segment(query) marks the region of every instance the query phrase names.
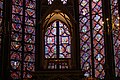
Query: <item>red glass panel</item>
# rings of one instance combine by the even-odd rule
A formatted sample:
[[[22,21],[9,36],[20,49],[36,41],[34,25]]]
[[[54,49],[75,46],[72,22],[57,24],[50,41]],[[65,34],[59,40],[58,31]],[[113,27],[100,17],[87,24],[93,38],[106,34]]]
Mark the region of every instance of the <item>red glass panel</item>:
[[[36,9],[36,2],[35,4],[36,0],[26,0],[26,7],[32,9],[32,10]],[[34,14],[34,11],[33,12]]]
[[[23,56],[25,56],[25,61],[28,62],[35,62],[35,54],[27,54],[27,53]]]
[[[14,79],[21,79],[21,73],[18,71],[11,71],[11,77]]]
[[[12,6],[12,13],[15,13],[16,15],[16,13],[20,15],[22,15],[23,11],[23,8],[21,6],[13,5]]]
[[[21,56],[22,54],[19,52],[12,52],[11,50],[10,56],[11,60],[21,60],[22,59]]]

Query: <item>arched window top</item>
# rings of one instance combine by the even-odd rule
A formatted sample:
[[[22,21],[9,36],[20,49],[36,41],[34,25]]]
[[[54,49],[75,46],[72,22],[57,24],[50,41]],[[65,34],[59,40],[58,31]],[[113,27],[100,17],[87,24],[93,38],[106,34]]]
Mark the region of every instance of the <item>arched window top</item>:
[[[68,18],[68,14],[67,16],[64,12],[63,14],[60,10],[54,10],[54,12],[48,15],[43,22],[43,27],[45,27],[45,30],[47,26],[54,21],[57,20],[64,22],[65,25],[68,26],[69,30],[72,31],[71,29],[73,28],[71,28],[72,26],[69,16]]]
[[[64,4],[67,4],[67,0],[62,0],[60,1]],[[52,2],[55,0],[48,0],[48,3],[49,5],[53,3]]]

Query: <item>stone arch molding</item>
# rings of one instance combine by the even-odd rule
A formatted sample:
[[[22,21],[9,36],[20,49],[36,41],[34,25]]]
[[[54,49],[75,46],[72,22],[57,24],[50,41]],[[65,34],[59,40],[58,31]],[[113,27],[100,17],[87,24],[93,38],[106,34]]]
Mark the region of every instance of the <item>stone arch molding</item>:
[[[42,29],[46,29],[44,28],[47,26],[52,22],[56,20],[59,20],[63,22],[68,26],[69,26],[70,30],[72,31],[73,30],[73,26],[75,26],[76,22],[72,15],[71,15],[65,6],[65,4],[64,6],[60,0],[55,0],[48,10],[47,10],[45,14],[42,18],[40,22],[40,26],[41,24]]]

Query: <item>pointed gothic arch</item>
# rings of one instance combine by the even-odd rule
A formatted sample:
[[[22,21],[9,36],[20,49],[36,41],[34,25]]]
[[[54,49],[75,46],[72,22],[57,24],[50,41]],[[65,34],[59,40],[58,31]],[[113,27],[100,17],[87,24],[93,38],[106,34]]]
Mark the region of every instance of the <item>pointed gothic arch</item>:
[[[39,23],[40,23],[40,24],[42,27],[44,23],[47,18],[48,15],[49,17],[49,14],[56,13],[60,13],[65,14],[66,17],[69,17],[69,21],[71,22],[68,22],[72,24],[72,26],[75,26],[76,22],[74,18],[69,12],[68,10],[65,6],[65,5],[62,4],[60,0],[55,0],[53,4],[48,8],[50,9],[47,9],[46,14],[45,12],[43,17],[42,15],[42,17]]]
[[[73,31],[74,31],[71,24],[71,22],[66,20],[70,20],[70,19],[66,19],[66,18],[70,18],[65,14],[59,12],[59,13],[55,13],[56,14],[52,13],[54,16],[51,17],[51,18],[49,18],[49,20],[48,21],[45,21],[45,23],[43,24],[44,28],[42,28],[43,30],[42,30],[42,35],[45,35],[46,32],[47,31],[47,28],[53,22],[57,21],[58,24],[61,24],[62,23],[62,25],[65,25],[61,29],[64,28],[66,26],[66,29],[68,30],[69,33],[70,33],[69,39],[71,42],[68,44],[72,46],[70,47],[71,49],[70,49],[72,52],[71,52],[71,55],[73,55],[72,53],[73,53],[73,50],[72,49],[73,46],[72,45],[73,45],[73,40],[72,37],[73,37]],[[65,61],[60,60],[59,62],[62,62],[61,64],[63,64],[63,62],[65,63],[66,61],[68,62],[66,64],[68,64],[69,69],[71,68],[71,63],[73,63],[71,62],[72,61],[72,57],[68,57],[71,58],[71,60],[69,59],[69,60],[65,60]],[[44,43],[45,43],[44,40],[41,40],[42,41],[42,47],[44,47],[45,44],[43,44]],[[42,53],[45,53],[45,51],[44,51],[46,49],[44,48],[43,52]],[[48,16],[50,17],[50,14],[46,17],[46,18],[48,18]],[[61,25],[56,25],[57,27]],[[42,36],[43,38],[42,39],[44,39],[44,36]],[[55,60],[58,60],[58,59],[55,59]],[[43,66],[46,67],[46,65]],[[56,34],[57,35],[58,33]],[[51,18],[53,18],[51,19]],[[44,57],[43,58],[44,59]],[[62,15],[61,15],[62,14]],[[63,15],[64,15],[64,16]],[[47,19],[46,20],[47,20]],[[59,28],[60,29],[60,28]],[[68,29],[67,28],[68,28]],[[60,36],[59,37],[60,37]],[[57,49],[58,50],[58,49]],[[58,54],[59,54],[59,53]],[[54,62],[54,61],[53,61]],[[47,64],[48,64],[48,63]]]
[[[71,50],[72,52],[70,53],[74,53],[76,51],[72,49],[74,48],[72,47],[75,47],[74,41],[75,43],[74,39],[75,35],[75,29],[76,21],[75,20],[69,12],[62,3],[58,0],[57,0],[55,1],[54,2],[46,12],[42,18],[40,22],[41,32],[42,32],[41,35],[42,39],[41,37],[41,42],[42,46],[41,47],[41,51],[40,51],[42,55],[41,61],[41,65],[44,65],[44,69],[46,66],[44,64],[44,56],[45,50],[44,45],[45,41],[44,43],[44,38],[45,32],[47,28],[52,22],[56,21],[60,21],[65,25],[68,27],[68,31],[70,32],[71,38]],[[67,61],[70,63],[68,64],[74,63],[75,64],[75,62],[71,62],[71,60]],[[75,65],[71,65],[74,66],[75,66]]]
[[[39,76],[38,80],[39,80],[39,78],[43,80],[49,80],[49,77],[54,76],[56,76],[51,79],[65,77],[71,79],[75,79],[79,80],[79,79],[83,78],[83,74],[88,77],[94,77],[107,80],[111,79],[115,80],[117,79],[116,77],[120,78],[120,71],[119,67],[120,59],[119,54],[120,52],[119,45],[120,38],[119,34],[120,34],[119,26],[120,18],[119,20],[120,12],[120,0],[105,0],[107,1],[101,0],[67,0],[67,2],[68,3],[64,5],[62,1],[66,1],[66,0],[55,0],[49,5],[47,0],[1,0],[0,3],[0,30],[2,26],[2,30],[3,29],[0,33],[1,50],[0,55],[0,61],[2,61],[1,66],[2,64],[2,72],[0,68],[0,75],[1,73],[3,79],[6,80],[11,79],[9,78],[15,79],[19,79],[24,80],[22,79],[32,78],[32,72],[35,72],[37,76]],[[55,74],[52,70],[43,70],[47,68],[43,68],[46,63],[44,63],[45,58],[44,55],[45,51],[44,44],[44,39],[45,33],[50,25],[56,21],[61,22],[67,27],[70,34],[72,46],[71,47],[73,53],[72,56],[72,61],[71,63],[72,65],[70,70],[55,70]],[[62,74],[65,73],[65,75],[58,77],[58,74]],[[92,47],[90,47],[89,43],[91,43],[92,41]],[[81,69],[87,72],[83,73],[82,73]],[[104,24],[102,24],[102,19],[104,22]],[[81,70],[78,72],[76,71]],[[61,28],[64,29],[64,27]],[[2,38],[1,36],[2,33]],[[39,71],[38,73],[36,72]],[[113,74],[108,74],[111,73]],[[44,77],[47,76],[46,78]]]

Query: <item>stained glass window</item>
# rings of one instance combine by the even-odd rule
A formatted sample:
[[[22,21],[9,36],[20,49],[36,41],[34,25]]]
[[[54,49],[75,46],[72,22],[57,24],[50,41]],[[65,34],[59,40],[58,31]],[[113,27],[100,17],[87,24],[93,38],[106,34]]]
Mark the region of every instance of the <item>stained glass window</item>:
[[[98,78],[103,79],[105,75],[105,73],[103,67],[103,66],[105,62],[104,45],[103,29],[102,18],[103,20],[102,9],[102,0],[93,0],[90,4],[90,0],[79,0],[79,20],[80,36],[80,50],[81,60],[81,64],[80,62],[82,70],[85,71],[85,76],[89,77],[91,76],[95,77],[94,76]]]
[[[1,53],[2,49],[1,51],[2,45],[1,47],[2,43],[2,38],[3,26],[3,6],[4,0],[0,0],[0,65],[2,65],[2,51]],[[2,67],[0,70],[0,76],[2,71],[2,69],[1,71]],[[1,78],[0,77],[0,79],[1,79]]]
[[[48,4],[53,4],[51,3],[55,0],[48,0]],[[64,3],[62,4],[66,4],[67,2],[67,0],[60,0]]]
[[[10,50],[11,48],[10,53],[10,66],[11,70],[10,68],[11,77],[14,79],[21,79],[30,78],[32,77],[31,72],[35,71],[35,24],[36,20],[35,22],[36,14],[35,16],[36,4],[36,0],[12,0],[12,17],[11,34],[11,45]]]
[[[3,18],[2,20],[3,16],[3,0],[1,0],[0,3],[0,53],[1,53],[1,46],[2,34],[2,26]],[[0,54],[0,55],[1,55],[1,54]]]
[[[57,69],[57,64],[59,67],[59,69],[63,69],[68,68],[68,63],[64,60],[67,59],[71,58],[71,40],[70,33],[68,28],[65,24],[60,21],[56,21],[54,22],[48,27],[47,28],[46,32],[45,33],[45,58],[48,59],[54,59],[53,62],[51,61],[48,66],[48,69]],[[56,60],[57,62],[59,59],[59,63],[55,63],[54,61]],[[62,58],[63,60],[63,61],[61,60]]]
[[[114,54],[115,58],[114,56],[115,60],[115,69],[116,77],[120,77],[120,30],[119,26],[120,20],[118,8],[118,2],[119,4],[118,0],[111,0],[111,6],[112,20],[113,34],[113,40],[114,50]]]

